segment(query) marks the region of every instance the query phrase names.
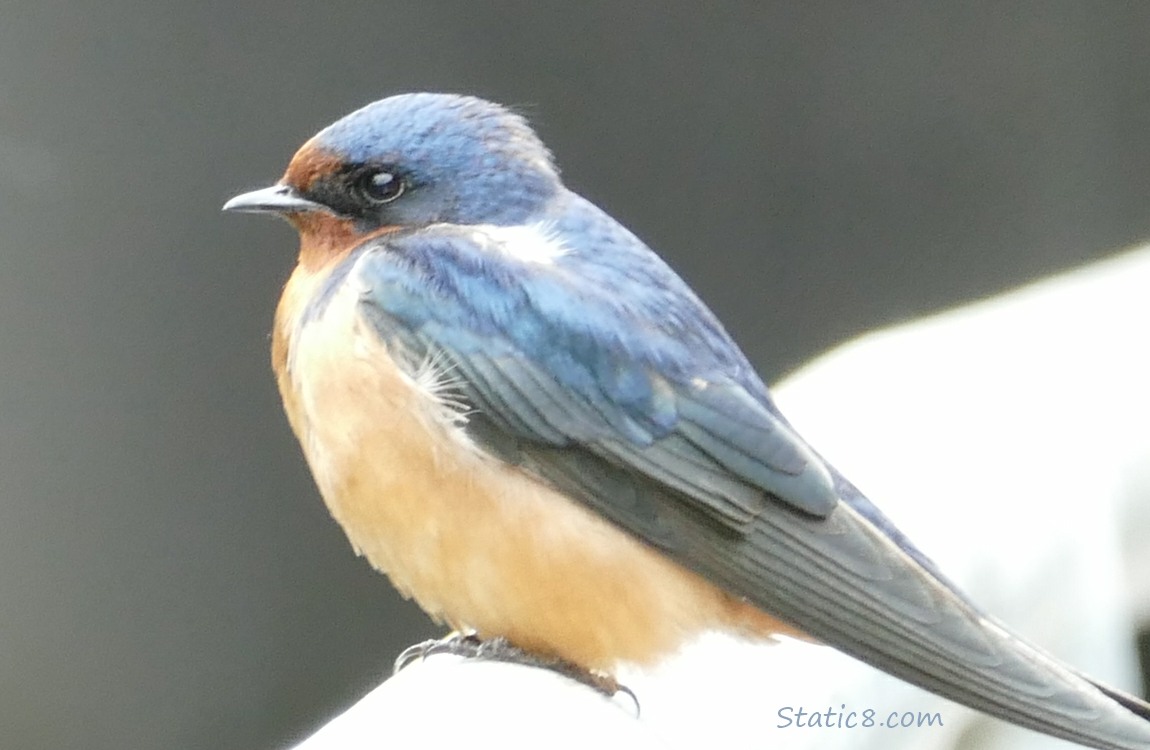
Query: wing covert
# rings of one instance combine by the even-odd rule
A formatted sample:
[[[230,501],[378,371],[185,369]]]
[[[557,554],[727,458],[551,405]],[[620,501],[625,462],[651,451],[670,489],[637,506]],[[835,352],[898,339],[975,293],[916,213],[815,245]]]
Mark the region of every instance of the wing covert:
[[[414,357],[438,356],[449,362],[464,397],[497,426],[522,442],[585,451],[674,488],[687,501],[735,529],[745,528],[769,504],[783,504],[815,516],[826,516],[838,502],[832,479],[820,460],[768,405],[764,388],[736,379],[749,367],[707,310],[689,292],[664,290],[652,299],[618,302],[569,263],[561,267],[534,265],[506,257],[493,257],[489,243],[476,243],[468,233],[461,232],[428,238],[413,234],[361,255],[356,274],[364,286],[360,303],[380,336],[399,339]],[[698,332],[668,327],[661,314],[678,321],[694,320],[715,330],[705,345],[689,350],[682,342]],[[514,274],[501,266],[518,262]]]

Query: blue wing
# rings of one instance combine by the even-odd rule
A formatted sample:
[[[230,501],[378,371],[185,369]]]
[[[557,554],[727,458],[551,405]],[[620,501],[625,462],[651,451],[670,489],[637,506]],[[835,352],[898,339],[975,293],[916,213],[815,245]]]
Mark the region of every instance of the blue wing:
[[[850,485],[806,446],[775,411],[761,383],[714,317],[659,259],[612,222],[581,233],[589,242],[554,264],[534,263],[500,253],[463,228],[444,227],[385,236],[360,248],[353,259],[356,281],[363,284],[362,311],[380,336],[412,359],[412,367],[429,356],[445,360],[458,380],[459,397],[473,406],[466,429],[481,447],[539,477],[727,590],[843,650],[918,685],[1018,723],[1077,739],[1092,737],[1084,724],[1107,726],[1119,736],[1127,729],[1095,689],[980,614]]]
[[[519,262],[512,273],[496,250],[475,242],[473,233],[446,230],[392,241],[383,262],[363,264],[361,274],[373,291],[365,300],[365,310],[381,330],[403,330],[411,350],[446,354],[480,412],[515,439],[541,446],[578,448],[641,473],[691,498],[705,513],[737,530],[745,529],[770,504],[786,504],[811,515],[825,518],[838,502],[832,478],[822,463],[771,407],[764,388],[716,320],[669,270],[659,283],[623,289],[601,267],[566,257],[561,267]]]

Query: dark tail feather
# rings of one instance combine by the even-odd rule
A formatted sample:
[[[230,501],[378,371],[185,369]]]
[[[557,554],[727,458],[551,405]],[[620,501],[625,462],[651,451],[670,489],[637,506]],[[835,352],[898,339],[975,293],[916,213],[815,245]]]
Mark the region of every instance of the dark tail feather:
[[[1081,675],[1101,692],[1123,706],[1132,713],[1150,722],[1150,703],[1142,699],[1111,687],[1086,676]]]

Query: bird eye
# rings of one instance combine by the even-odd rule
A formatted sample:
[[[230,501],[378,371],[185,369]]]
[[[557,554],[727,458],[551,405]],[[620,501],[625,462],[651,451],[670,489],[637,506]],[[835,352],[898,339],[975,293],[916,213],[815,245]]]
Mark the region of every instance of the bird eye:
[[[381,204],[392,202],[402,195],[406,188],[406,183],[400,176],[385,170],[365,172],[357,181],[356,186],[357,190],[367,202]]]

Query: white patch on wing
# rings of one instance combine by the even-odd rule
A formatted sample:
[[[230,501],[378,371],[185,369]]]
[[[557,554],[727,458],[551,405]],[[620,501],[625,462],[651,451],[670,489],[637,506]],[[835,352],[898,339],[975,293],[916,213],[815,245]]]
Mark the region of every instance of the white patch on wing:
[[[462,383],[462,379],[446,356],[439,351],[425,355],[410,376],[416,388],[433,407],[432,412],[443,425],[461,426],[467,423],[471,406],[457,397],[456,392]]]
[[[569,252],[551,222],[537,222],[521,226],[473,225],[469,227],[472,239],[484,247],[488,248],[524,262],[546,265],[551,265]]]

